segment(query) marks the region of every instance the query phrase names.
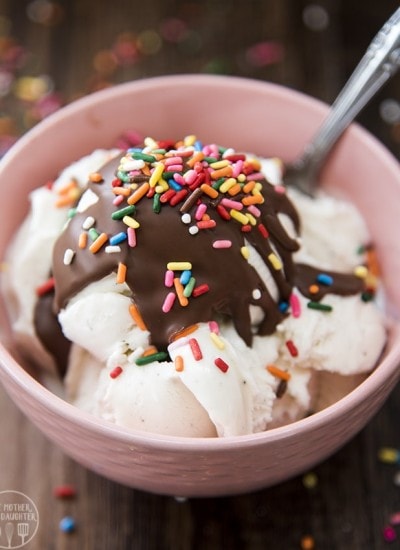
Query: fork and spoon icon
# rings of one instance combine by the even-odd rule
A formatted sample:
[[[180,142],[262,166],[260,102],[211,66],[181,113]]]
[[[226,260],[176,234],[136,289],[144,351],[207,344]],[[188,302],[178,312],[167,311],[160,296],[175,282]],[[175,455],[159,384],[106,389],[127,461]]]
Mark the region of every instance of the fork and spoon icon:
[[[25,540],[29,533],[29,523],[17,523],[17,533],[21,540],[21,545],[25,544]],[[7,522],[4,528],[5,534],[7,540],[7,544],[8,544],[7,548],[12,548],[12,541],[14,533],[15,527],[12,522]],[[0,538],[1,536],[1,531],[2,531],[0,526]]]

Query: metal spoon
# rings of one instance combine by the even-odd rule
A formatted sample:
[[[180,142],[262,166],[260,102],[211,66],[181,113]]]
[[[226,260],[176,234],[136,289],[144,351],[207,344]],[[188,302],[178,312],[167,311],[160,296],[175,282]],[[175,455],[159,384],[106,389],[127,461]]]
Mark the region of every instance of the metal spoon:
[[[319,173],[326,159],[339,138],[345,130],[368,102],[378,91],[396,72],[400,66],[400,8],[398,8],[378,33],[372,41],[357,67],[333,104],[327,117],[311,141],[305,148],[300,157],[286,167],[284,178],[285,184],[299,189],[311,197],[315,192],[318,182]]]

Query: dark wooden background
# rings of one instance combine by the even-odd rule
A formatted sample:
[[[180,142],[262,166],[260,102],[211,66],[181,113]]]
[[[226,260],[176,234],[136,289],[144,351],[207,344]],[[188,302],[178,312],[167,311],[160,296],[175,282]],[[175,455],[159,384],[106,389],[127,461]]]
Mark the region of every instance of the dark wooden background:
[[[206,72],[240,75],[284,84],[329,102],[333,100],[376,31],[398,6],[396,1],[367,2],[363,0],[252,0],[156,1],[114,0],[110,2],[83,0],[0,0],[0,152],[50,111],[76,98],[100,88],[128,80],[169,73]],[[308,477],[301,476],[275,487],[236,497],[179,501],[125,488],[95,475],[73,462],[39,433],[0,390],[0,490],[21,490],[36,503],[40,514],[39,532],[26,548],[78,550],[161,549],[185,550],[250,549],[292,550],[307,548],[304,537],[309,536],[318,550],[375,550],[400,547],[400,526],[394,529],[398,540],[388,543],[382,533],[392,514],[400,511],[400,464],[386,464],[379,460],[378,453],[384,447],[400,448],[400,389],[398,387],[376,418],[353,440],[334,456],[313,470],[315,487],[307,487]],[[358,119],[396,155],[400,153],[400,78],[399,74],[365,110]],[[53,490],[62,483],[75,484],[77,497],[68,501],[55,500]],[[76,519],[76,531],[69,534],[59,531],[59,521],[67,514]]]

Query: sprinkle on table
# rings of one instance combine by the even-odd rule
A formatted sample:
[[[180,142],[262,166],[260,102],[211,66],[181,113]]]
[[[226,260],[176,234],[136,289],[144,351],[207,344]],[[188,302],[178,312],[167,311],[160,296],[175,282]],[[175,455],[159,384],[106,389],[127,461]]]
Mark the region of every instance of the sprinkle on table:
[[[390,524],[395,526],[400,525],[400,511],[396,511],[398,512],[392,512],[394,513],[390,514],[389,519]]]
[[[389,542],[389,543],[393,542],[397,539],[397,535],[396,531],[392,525],[385,525],[382,532],[385,542]]]
[[[304,474],[302,478],[302,482],[305,488],[310,490],[316,488],[318,484],[318,476],[313,472],[308,472]]]
[[[314,550],[315,546],[315,541],[313,537],[311,535],[307,534],[308,535],[303,535],[300,542],[300,546],[301,550]]]
[[[76,522],[74,518],[70,516],[66,516],[60,520],[59,527],[61,531],[67,533],[71,533],[75,531],[76,527]]]
[[[77,490],[75,486],[70,484],[63,484],[55,487],[54,486],[53,493],[54,497],[60,499],[70,499],[75,498],[77,494]]]
[[[379,449],[378,454],[378,459],[382,462],[389,464],[396,464],[400,463],[400,450],[392,447],[383,447]]]

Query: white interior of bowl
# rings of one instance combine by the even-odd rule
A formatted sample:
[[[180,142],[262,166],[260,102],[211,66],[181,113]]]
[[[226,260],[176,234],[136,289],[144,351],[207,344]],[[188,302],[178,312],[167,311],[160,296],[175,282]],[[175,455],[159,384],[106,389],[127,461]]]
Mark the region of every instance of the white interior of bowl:
[[[0,208],[4,212],[13,211],[18,203],[18,216],[2,217],[2,231],[0,235],[0,254],[2,258],[8,242],[28,206],[27,193],[33,188],[44,183],[70,162],[98,147],[110,147],[122,132],[133,128],[143,134],[164,138],[177,138],[194,133],[206,141],[212,141],[266,156],[280,156],[285,160],[293,158],[313,133],[326,112],[324,105],[302,95],[275,85],[235,78],[211,76],[187,75],[150,79],[126,84],[85,97],[48,118],[19,140],[0,165],[0,185],[4,198]],[[375,139],[359,128],[353,127],[343,139],[325,170],[325,184],[352,199],[365,215],[380,257],[388,299],[396,313],[400,310],[400,292],[395,274],[400,272],[400,243],[393,231],[381,231],[382,225],[400,218],[400,178],[397,162]],[[95,418],[73,407],[47,390],[23,370],[4,347],[0,347],[0,360],[4,376],[11,377],[22,389],[60,415],[81,424],[90,424],[94,430],[108,432],[124,441],[147,440],[158,445],[193,446],[201,449],[253,443],[290,436],[292,431],[307,430],[317,423],[324,423],[329,415],[342,415],[387,384],[396,374],[400,356],[400,331],[398,326],[393,326],[386,355],[379,367],[366,381],[338,403],[312,416],[285,427],[254,435],[211,440],[173,437],[129,431]],[[387,197],[397,197],[397,202],[383,197],[383,208],[377,207],[378,192],[364,193],[365,180],[361,174],[368,178],[386,176],[379,185]],[[349,182],[348,167],[356,168],[360,176]],[[6,326],[4,310],[0,310],[2,327]],[[12,187],[13,194],[3,193]]]

